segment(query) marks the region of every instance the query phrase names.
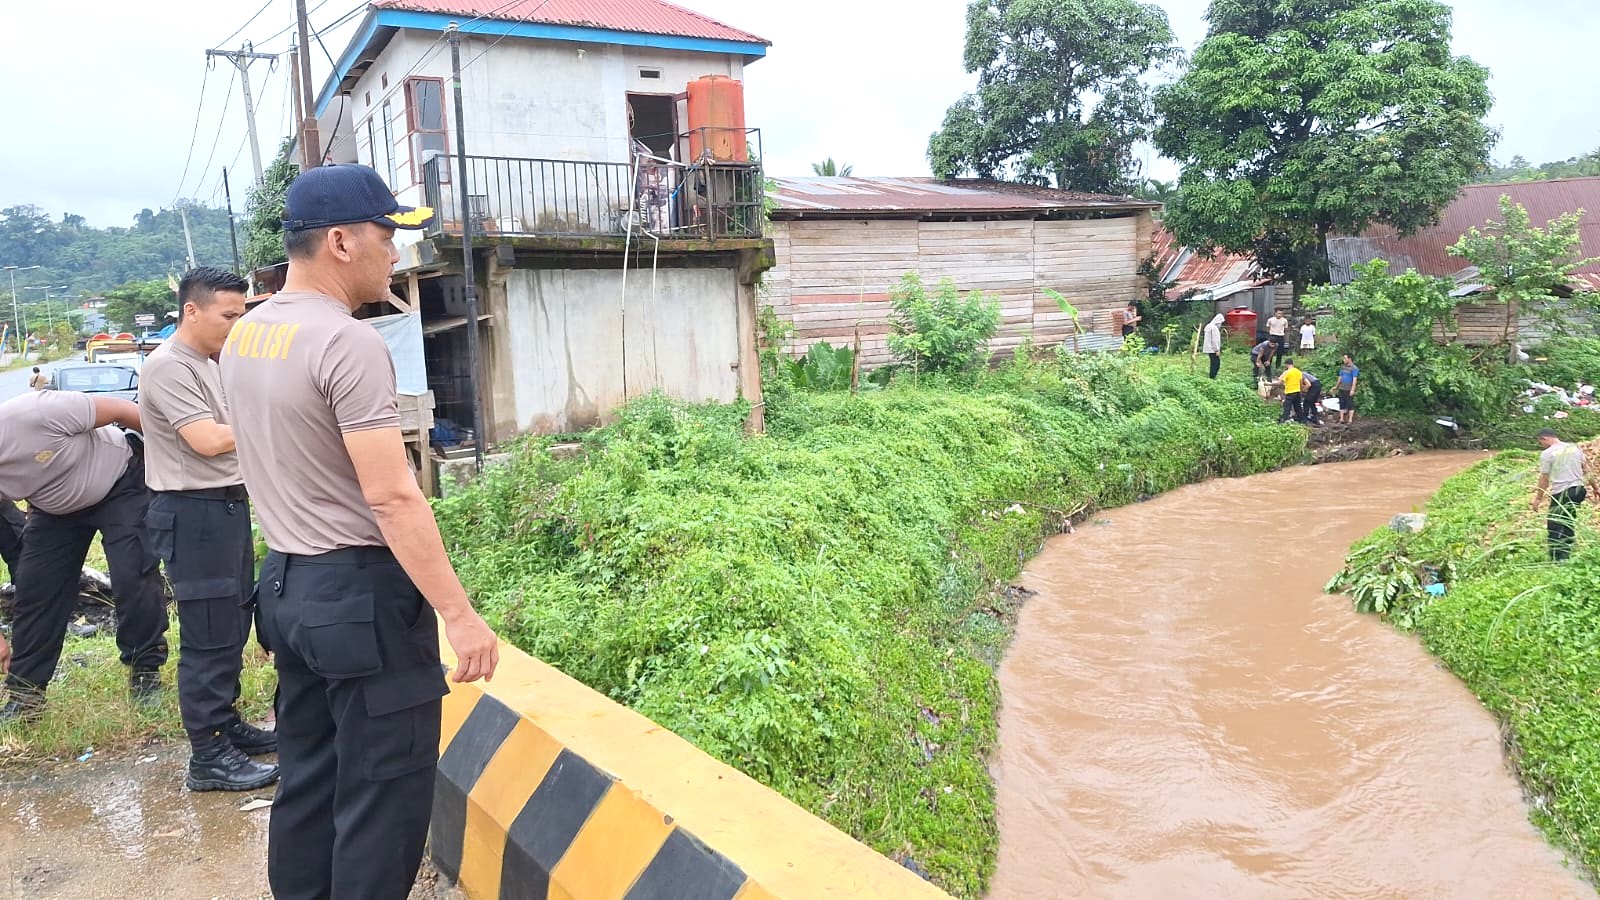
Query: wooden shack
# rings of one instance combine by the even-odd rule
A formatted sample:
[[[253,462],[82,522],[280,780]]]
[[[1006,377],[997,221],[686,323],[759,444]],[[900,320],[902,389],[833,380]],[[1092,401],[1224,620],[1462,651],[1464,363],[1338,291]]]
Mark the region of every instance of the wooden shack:
[[[790,349],[801,354],[813,343],[851,344],[859,326],[864,366],[889,363],[890,290],[908,272],[918,272],[931,291],[942,278],[950,278],[961,291],[984,291],[1000,303],[1003,320],[992,349],[1007,352],[1028,338],[1037,346],[1073,345],[1074,322],[1045,291],[1056,290],[1077,308],[1083,330],[1076,345],[1086,350],[1120,346],[1120,312],[1127,302],[1145,297],[1148,285],[1138,268],[1152,250],[1153,212],[1160,204],[1124,197],[1080,193],[991,181],[890,178],[778,178],[771,226],[777,265],[764,276],[762,302],[796,327]]]

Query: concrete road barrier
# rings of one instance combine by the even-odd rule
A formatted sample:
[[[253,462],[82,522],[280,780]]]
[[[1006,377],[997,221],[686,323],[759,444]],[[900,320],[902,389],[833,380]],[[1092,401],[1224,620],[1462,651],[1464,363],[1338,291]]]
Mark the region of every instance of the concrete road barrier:
[[[822,897],[945,897],[940,890],[738,771],[719,762],[667,730],[504,643],[500,666],[492,684],[455,685],[446,699],[430,846],[432,861],[472,898],[571,898],[577,900],[693,898],[697,900]]]

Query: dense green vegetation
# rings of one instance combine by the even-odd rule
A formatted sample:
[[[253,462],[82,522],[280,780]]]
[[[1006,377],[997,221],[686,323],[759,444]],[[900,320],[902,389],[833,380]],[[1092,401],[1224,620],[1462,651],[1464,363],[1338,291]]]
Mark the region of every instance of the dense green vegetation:
[[[1168,359],[1063,354],[960,380],[901,377],[880,390],[816,392],[777,385],[768,393],[767,436],[745,436],[742,406],[691,406],[652,396],[624,407],[619,423],[587,436],[583,460],[554,462],[532,440],[517,449],[512,462],[437,507],[452,559],[491,622],[507,639],[693,741],[893,857],[910,858],[957,895],[980,896],[992,866],[996,840],[987,759],[995,737],[996,691],[992,668],[1008,635],[1010,605],[994,592],[1066,517],[1214,475],[1243,475],[1295,462],[1304,454],[1305,430],[1272,425],[1276,414],[1239,379],[1210,382]]]
[[[968,174],[1091,192],[1126,193],[1140,184],[1133,147],[1148,136],[1154,118],[1143,76],[1181,57],[1166,13],[1158,4],[1124,0],[969,0],[963,64],[977,79],[977,87],[948,108],[940,130],[929,139],[928,158],[933,172],[942,178]]]
[[[1455,198],[1461,186],[1485,168],[1495,134],[1482,120],[1491,105],[1487,68],[1451,52],[1451,7],[1436,0],[1228,0],[1211,4],[1207,14],[1209,33],[1175,83],[1157,89],[1154,102],[1162,120],[1153,137],[1159,151],[1182,164],[1177,198],[1163,219],[1185,245],[1252,254],[1265,270],[1295,284],[1296,290],[1327,281],[1325,238],[1331,233],[1358,234],[1371,224],[1388,224],[1403,232],[1431,224],[1439,210]]]
[[[1571,561],[1558,567],[1547,563],[1542,515],[1530,512],[1529,503],[1537,476],[1534,454],[1514,450],[1483,462],[1447,482],[1427,505],[1427,527],[1414,536],[1381,529],[1357,546],[1331,589],[1353,593],[1362,608],[1377,610],[1399,626],[1415,630],[1430,649],[1509,725],[1514,763],[1533,796],[1534,820],[1592,871],[1600,867],[1600,634],[1594,626],[1600,611],[1600,547],[1593,529],[1592,505],[1580,527],[1579,549]],[[1436,597],[1426,593],[1425,583],[1437,579],[1445,583],[1446,594]]]
[[[1545,163],[1535,166],[1522,156],[1515,156],[1505,165],[1491,165],[1478,181],[1486,183],[1543,180],[1547,179],[1589,176],[1600,176],[1600,147],[1585,154],[1565,160]]]
[[[67,285],[67,295],[98,294],[131,281],[163,279],[187,269],[187,253],[181,217],[175,209],[141,210],[127,227],[94,228],[88,225],[82,217],[68,213],[54,220],[47,211],[31,205],[19,205],[0,210],[0,260],[9,265],[41,267],[18,275],[18,284]],[[197,260],[202,264],[231,267],[232,260],[227,211],[195,204],[188,213]],[[39,295],[20,294],[23,301],[42,299]],[[9,292],[9,282],[0,283],[0,291]]]

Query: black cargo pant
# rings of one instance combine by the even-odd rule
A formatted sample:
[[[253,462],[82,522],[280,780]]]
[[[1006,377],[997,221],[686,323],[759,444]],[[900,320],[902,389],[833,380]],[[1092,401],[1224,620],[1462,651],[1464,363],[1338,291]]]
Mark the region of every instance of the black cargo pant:
[[[202,741],[240,721],[235,706],[239,698],[243,651],[252,622],[247,600],[254,585],[254,558],[249,505],[242,486],[198,491],[154,493],[145,521],[154,552],[164,563],[177,605],[179,628],[178,693],[182,722],[192,741]]]
[[[0,501],[0,560],[4,560],[9,577],[14,581],[20,562],[23,531],[26,525],[26,514],[11,501]]]
[[[1550,499],[1547,521],[1548,552],[1552,561],[1561,562],[1569,558],[1575,543],[1575,534],[1578,509],[1586,500],[1587,492],[1585,486],[1579,485],[1553,494]]]
[[[158,670],[167,660],[165,591],[157,560],[149,547],[144,522],[150,496],[145,484],[142,454],[136,450],[124,472],[103,500],[78,512],[58,516],[35,508],[29,513],[17,575],[13,628],[14,659],[6,683],[14,690],[42,690],[55,673],[77,596],[82,568],[95,533],[99,531],[107,558],[115,605],[116,636],[122,662],[137,672]]]
[[[268,646],[272,649],[278,674],[277,731],[281,774],[269,825],[269,881],[276,900],[405,899],[418,871],[430,819],[440,734],[441,697],[448,693],[440,663],[436,617],[388,550],[362,546],[310,557],[271,553],[262,565],[256,594]]]

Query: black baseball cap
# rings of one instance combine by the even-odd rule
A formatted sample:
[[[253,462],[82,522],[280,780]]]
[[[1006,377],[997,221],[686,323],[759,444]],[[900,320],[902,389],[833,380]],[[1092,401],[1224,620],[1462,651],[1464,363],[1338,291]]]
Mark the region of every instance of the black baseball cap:
[[[397,229],[422,230],[432,221],[435,212],[429,207],[405,207],[400,205],[381,178],[372,168],[357,164],[335,164],[308,169],[297,176],[288,188],[282,229],[290,232],[363,222],[373,222]]]

